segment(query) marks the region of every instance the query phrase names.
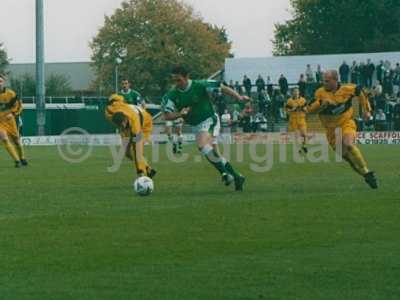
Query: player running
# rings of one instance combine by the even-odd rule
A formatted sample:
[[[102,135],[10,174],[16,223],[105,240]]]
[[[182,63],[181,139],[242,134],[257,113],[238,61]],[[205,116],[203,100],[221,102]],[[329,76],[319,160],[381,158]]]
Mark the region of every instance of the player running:
[[[18,127],[16,120],[22,112],[22,104],[14,91],[5,87],[6,79],[5,75],[0,75],[0,139],[9,154],[15,162],[15,167],[18,168],[22,166],[27,166],[28,164],[27,160],[25,159],[25,155],[19,132]]]
[[[301,139],[301,148],[299,152],[303,154],[307,154],[308,150],[306,146],[307,140],[307,132],[306,115],[303,108],[307,105],[305,98],[300,97],[300,93],[298,88],[294,88],[292,92],[292,98],[289,99],[286,105],[286,112],[290,114],[289,121],[289,131],[295,133],[295,141],[297,145],[300,135]]]
[[[156,171],[151,168],[144,157],[144,146],[145,142],[150,140],[153,127],[151,115],[143,109],[139,107],[127,104],[122,96],[114,94],[110,98],[105,113],[107,119],[119,129],[124,146],[126,146],[126,157],[134,161],[138,177],[145,176],[152,178],[156,175]]]
[[[165,127],[166,133],[168,137],[169,142],[172,143],[173,147],[173,153],[177,154],[181,154],[183,150],[183,126],[184,120],[182,118],[172,121],[166,121]]]
[[[217,139],[220,129],[220,125],[219,118],[214,109],[212,102],[211,92],[216,89],[221,89],[222,93],[232,97],[240,101],[248,101],[249,97],[240,95],[226,86],[222,85],[218,81],[196,80],[191,80],[187,70],[183,67],[175,67],[171,73],[172,79],[176,86],[163,97],[162,104],[162,109],[166,120],[171,121],[183,118],[187,124],[194,126],[196,135],[196,142],[199,149],[209,162],[220,172],[223,182],[228,186],[234,181],[236,191],[242,191],[245,180],[244,176],[234,170],[232,166],[219,152]]]
[[[329,70],[324,73],[323,78],[323,86],[315,92],[315,101],[305,109],[309,113],[318,113],[321,121],[326,130],[326,136],[331,147],[336,150],[337,140],[336,131],[341,130],[342,139],[343,157],[357,173],[364,177],[367,184],[373,189],[378,189],[378,184],[377,179],[374,172],[370,171],[364,158],[360,150],[355,144],[357,129],[356,123],[353,119],[354,115],[353,103],[353,99],[357,98],[363,110],[363,118],[368,121],[371,117],[371,107],[367,97],[360,87],[352,84],[339,84],[338,74],[336,70]]]

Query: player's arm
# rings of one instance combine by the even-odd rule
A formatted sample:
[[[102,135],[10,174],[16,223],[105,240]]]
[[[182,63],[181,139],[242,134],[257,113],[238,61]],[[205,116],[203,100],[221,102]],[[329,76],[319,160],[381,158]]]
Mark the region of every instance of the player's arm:
[[[19,116],[22,113],[23,109],[22,102],[16,95],[16,100],[14,104],[11,109],[11,113],[15,116]]]
[[[356,94],[357,97],[362,109],[363,115],[365,121],[369,121],[371,118],[371,113],[372,111],[370,103],[368,98],[364,91],[363,91],[361,87],[357,87]]]
[[[315,100],[310,104],[304,107],[303,111],[304,111],[311,114],[319,113],[328,107],[328,106],[333,103],[330,100],[324,99],[324,95],[320,93],[317,91],[315,95]]]
[[[190,109],[186,108],[183,109],[179,112],[178,112],[174,101],[174,97],[170,94],[168,94],[163,97],[161,104],[161,108],[163,113],[163,116],[164,120],[169,121],[173,121],[182,118],[184,119],[187,115],[189,113]]]
[[[292,112],[296,110],[297,109],[297,105],[290,99],[289,100],[285,106],[285,111],[288,112]]]
[[[250,101],[250,98],[247,96],[243,96],[236,92],[236,91],[229,87],[224,85],[225,84],[221,84],[221,91],[223,94],[233,98],[240,102],[245,102]]]
[[[19,115],[22,111],[22,106],[21,102],[18,97],[13,91],[10,99],[5,105],[5,111],[14,115],[15,116]]]

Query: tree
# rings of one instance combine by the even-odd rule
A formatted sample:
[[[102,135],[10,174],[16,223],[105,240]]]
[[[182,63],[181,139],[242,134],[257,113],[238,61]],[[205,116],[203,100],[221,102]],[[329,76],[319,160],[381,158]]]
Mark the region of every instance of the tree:
[[[0,73],[3,73],[7,67],[9,63],[9,61],[7,53],[4,49],[2,43],[0,43]]]
[[[275,24],[274,55],[301,55],[324,54],[357,53],[396,51],[400,49],[400,2],[392,0],[307,0],[291,0],[293,19],[281,24]]]
[[[36,94],[36,83],[35,79],[31,74],[27,73],[17,78],[13,77],[10,78],[10,87],[21,97],[34,97]]]
[[[57,96],[70,96],[72,92],[71,85],[69,79],[65,75],[59,74],[51,74],[46,80],[45,84],[46,88],[46,95],[54,97]],[[27,73],[17,78],[13,77],[10,78],[10,87],[18,93],[22,97],[34,97],[36,94],[36,81],[34,76],[28,73]]]
[[[192,77],[199,78],[208,76],[223,67],[225,58],[230,55],[231,44],[228,40],[225,30],[206,23],[194,13],[191,7],[177,0],[131,0],[123,2],[121,8],[117,9],[111,17],[105,17],[105,23],[90,45],[93,51],[92,58],[97,74],[96,85],[112,89],[114,79],[113,75],[118,57],[122,61],[119,67],[120,74],[134,82],[135,87],[147,95],[158,96],[165,92],[168,87],[168,72],[175,63],[185,65],[190,69]]]
[[[46,85],[46,95],[51,96],[67,96],[71,95],[72,91],[72,89],[70,81],[68,77],[62,74],[51,74],[46,80],[45,87]]]

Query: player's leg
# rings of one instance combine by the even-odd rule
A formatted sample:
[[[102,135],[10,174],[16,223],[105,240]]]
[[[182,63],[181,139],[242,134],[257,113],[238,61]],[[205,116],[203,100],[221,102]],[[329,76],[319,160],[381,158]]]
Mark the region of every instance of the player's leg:
[[[196,142],[199,150],[202,154],[208,161],[211,164],[215,167],[221,175],[223,181],[226,185],[230,185],[234,179],[232,175],[230,175],[225,166],[226,162],[221,156],[214,148],[212,144],[214,139],[213,133],[214,133],[218,130],[219,122],[218,117],[216,114],[215,116],[206,120],[197,126],[196,131]]]
[[[177,140],[177,152],[180,153],[182,152],[183,148],[183,134],[182,132],[183,128],[183,124],[181,123],[177,123],[175,128]]]
[[[7,131],[1,128],[0,129],[0,139],[4,147],[8,153],[15,162],[15,167],[19,168],[21,164],[19,155],[18,154],[13,144],[8,135]]]
[[[367,165],[367,163],[362,153],[359,148],[355,145],[356,133],[357,126],[353,120],[349,120],[342,125],[341,128],[343,152],[342,155],[344,159],[348,162],[355,172],[364,177],[365,181],[371,188],[376,189],[378,188],[378,185],[375,173],[370,171]]]
[[[235,184],[235,188],[238,192],[243,190],[243,186],[245,182],[245,178],[242,174],[235,170],[231,163],[225,158],[224,158],[220,152],[218,145],[217,138],[214,138],[213,145],[214,151],[220,156],[222,160],[225,165],[225,168],[229,174],[233,176]],[[227,185],[230,185],[230,182],[226,182]]]
[[[146,142],[147,143],[151,142],[151,136],[153,132],[153,122],[152,117],[149,113],[145,112],[143,113],[144,119],[143,126],[142,131],[143,129],[143,140],[144,138],[143,147]],[[157,172],[157,171],[150,166],[147,161],[144,157],[144,154],[143,155],[144,161],[146,168],[146,173],[148,177],[152,178],[156,176]],[[144,153],[144,149],[143,150],[143,154]]]
[[[173,133],[173,122],[171,121],[166,121],[165,129],[168,139],[169,143],[172,144],[173,148],[173,153],[176,153],[177,151],[177,145],[174,134]]]
[[[16,136],[14,135],[10,137],[14,145],[20,160],[22,166],[28,166],[28,163],[26,159],[25,154],[24,147],[21,140],[19,136]]]
[[[299,135],[301,139],[301,146],[302,152],[306,154],[308,153],[307,142],[307,126],[305,124],[301,124],[301,126],[299,126]]]

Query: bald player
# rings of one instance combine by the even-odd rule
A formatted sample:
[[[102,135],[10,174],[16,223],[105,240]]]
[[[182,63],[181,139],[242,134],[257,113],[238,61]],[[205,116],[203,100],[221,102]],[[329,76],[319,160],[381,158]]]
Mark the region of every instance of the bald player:
[[[156,175],[156,171],[150,167],[144,156],[144,143],[150,140],[153,127],[152,118],[150,114],[142,108],[137,106],[132,106],[126,103],[122,96],[115,94],[110,97],[105,113],[106,119],[119,129],[123,141],[127,141],[126,150],[126,157],[134,161],[138,177],[145,176],[152,178]]]
[[[21,114],[22,110],[22,104],[20,100],[14,91],[5,87],[6,79],[5,75],[0,74],[0,140],[3,144],[6,150],[14,161],[15,163],[15,167],[18,168],[22,166],[27,166],[28,163],[25,157],[23,146],[21,142],[19,130],[16,122],[16,118]]]
[[[341,142],[343,151],[341,156],[348,162],[355,172],[362,176],[367,184],[373,189],[378,189],[378,184],[377,179],[374,172],[370,171],[364,158],[360,150],[355,144],[357,128],[354,118],[353,100],[357,100],[361,106],[364,119],[368,121],[371,117],[371,107],[368,99],[361,87],[351,84],[345,84],[341,85],[338,78],[338,74],[336,70],[329,70],[324,73],[323,78],[323,86],[315,92],[315,101],[304,110],[308,113],[318,113],[322,124],[325,127],[327,139],[331,147],[335,150],[337,145]],[[338,141],[335,133],[340,131],[342,139]]]

